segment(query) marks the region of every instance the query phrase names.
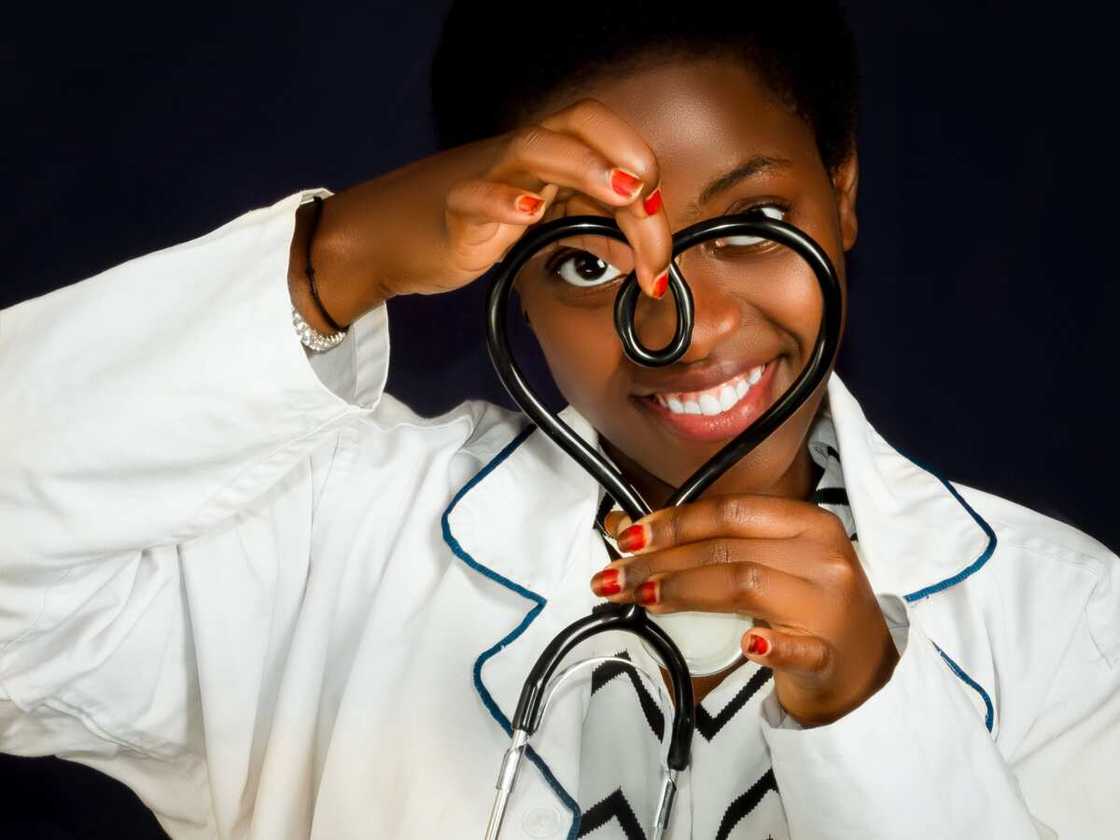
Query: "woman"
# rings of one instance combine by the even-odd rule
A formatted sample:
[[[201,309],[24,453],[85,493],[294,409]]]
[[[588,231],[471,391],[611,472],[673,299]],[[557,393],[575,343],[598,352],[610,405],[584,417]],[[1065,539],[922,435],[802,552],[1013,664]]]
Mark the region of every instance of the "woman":
[[[451,11],[434,68],[434,103],[444,151],[344,191],[305,190],[209,233],[0,312],[4,434],[0,747],[15,754],[58,754],[96,767],[132,786],[172,837],[475,837],[484,823],[516,696],[532,661],[555,632],[602,600],[641,601],[657,614],[694,610],[755,616],[734,666],[696,681],[699,727],[669,837],[1110,837],[1120,820],[1106,760],[1118,753],[1120,594],[1114,555],[1082,533],[982,491],[951,485],[909,461],[878,436],[835,373],[793,418],[693,505],[606,524],[628,556],[614,561],[594,527],[601,497],[593,482],[517,415],[474,400],[439,418],[421,419],[385,392],[388,298],[453,290],[480,277],[535,223],[585,212],[615,217],[634,249],[570,255],[519,283],[520,302],[569,407],[563,416],[655,503],[783,392],[804,364],[820,318],[818,298],[797,285],[734,286],[699,264],[683,266],[696,298],[697,325],[689,353],[670,368],[640,369],[622,357],[609,313],[619,279],[634,268],[643,292],[642,338],[656,345],[673,326],[663,280],[673,232],[698,219],[751,210],[796,224],[820,243],[840,271],[856,236],[855,53],[842,15],[828,2],[753,8],[716,3],[671,16],[634,6],[565,8],[546,55],[525,38],[521,7],[460,3]],[[506,825],[508,836],[639,836],[650,808],[658,719],[641,694],[650,687],[602,672],[578,703],[559,706]],[[345,328],[341,342],[321,351],[297,344],[292,307],[304,338]],[[640,645],[623,652],[649,667]]]

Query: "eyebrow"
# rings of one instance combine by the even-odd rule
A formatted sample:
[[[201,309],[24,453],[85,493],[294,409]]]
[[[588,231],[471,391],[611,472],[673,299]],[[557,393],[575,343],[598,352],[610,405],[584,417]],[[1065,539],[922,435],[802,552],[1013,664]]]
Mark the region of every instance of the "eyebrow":
[[[718,195],[728,190],[743,180],[757,175],[792,166],[792,161],[785,158],[757,154],[740,162],[731,169],[717,176],[708,182],[701,191],[697,200],[686,207],[684,216],[690,219],[700,215],[702,208]]]
[[[685,209],[683,216],[684,220],[692,220],[701,215],[703,207],[720,194],[727,191],[745,179],[776,170],[789,168],[794,164],[791,159],[760,154],[757,154],[742,160],[731,169],[710,180],[701,191],[697,200],[689,204]],[[579,191],[575,188],[564,187],[560,189],[552,206],[568,199]],[[611,208],[605,207],[604,212],[609,213]]]

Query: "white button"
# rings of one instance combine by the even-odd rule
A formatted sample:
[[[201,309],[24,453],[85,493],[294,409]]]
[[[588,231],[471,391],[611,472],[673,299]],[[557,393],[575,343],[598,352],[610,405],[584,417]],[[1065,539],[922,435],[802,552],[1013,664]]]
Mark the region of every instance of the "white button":
[[[542,807],[536,807],[529,810],[523,818],[522,823],[523,830],[527,836],[539,840],[556,836],[562,829],[560,815],[554,808]]]

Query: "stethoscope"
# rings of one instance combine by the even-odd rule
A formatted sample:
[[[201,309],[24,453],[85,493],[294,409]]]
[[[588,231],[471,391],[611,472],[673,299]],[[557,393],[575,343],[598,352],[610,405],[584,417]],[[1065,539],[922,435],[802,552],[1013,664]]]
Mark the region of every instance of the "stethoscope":
[[[793,384],[765,413],[690,476],[669,499],[666,508],[695,500],[727,470],[776,430],[805,402],[829,372],[839,346],[842,318],[842,294],[838,277],[826,253],[810,236],[791,224],[750,212],[710,218],[675,233],[668,277],[676,312],[675,334],[663,348],[648,349],[637,336],[635,316],[640,289],[632,270],[614,298],[614,324],[628,359],[643,366],[665,366],[679,359],[690,346],[695,318],[692,292],[675,263],[677,254],[713,238],[748,235],[787,246],[812,267],[822,295],[822,322],[808,362]],[[695,721],[691,673],[684,655],[670,636],[639,605],[605,603],[557,634],[539,657],[524,682],[512,723],[511,744],[503,756],[485,839],[497,839],[523,756],[557,690],[581,669],[613,660],[634,668],[631,661],[612,656],[584,659],[556,673],[566,655],[580,643],[607,631],[624,631],[641,639],[668,673],[674,710],[663,759],[660,788],[650,837],[660,840],[669,824],[679,774],[688,768]],[[487,299],[487,344],[492,363],[512,399],[558,446],[583,467],[635,522],[653,509],[617,469],[544,405],[529,385],[512,353],[506,321],[513,284],[523,266],[541,249],[564,237],[593,234],[628,242],[613,216],[574,216],[554,220],[527,232],[494,269]]]

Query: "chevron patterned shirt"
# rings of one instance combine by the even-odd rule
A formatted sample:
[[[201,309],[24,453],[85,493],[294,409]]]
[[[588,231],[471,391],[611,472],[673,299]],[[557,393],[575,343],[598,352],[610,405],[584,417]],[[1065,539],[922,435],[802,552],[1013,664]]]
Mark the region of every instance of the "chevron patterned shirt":
[[[771,693],[772,671],[746,659],[697,705],[691,767],[678,777],[678,792],[668,838],[714,838],[718,840],[783,840],[790,836],[761,726],[762,703],[772,703],[770,718],[791,729],[798,725],[782,713]],[[657,663],[627,634],[607,634],[596,646],[596,655],[620,655],[636,663],[638,669],[614,662],[601,663],[592,671],[590,699],[584,721],[578,801],[582,812],[578,836],[599,840],[645,840],[658,793],[667,700],[653,680],[658,673]],[[847,497],[835,431],[825,403],[810,429],[808,444],[812,459],[824,470],[811,500],[840,517],[851,540],[858,539]],[[638,668],[652,676],[643,679]]]

